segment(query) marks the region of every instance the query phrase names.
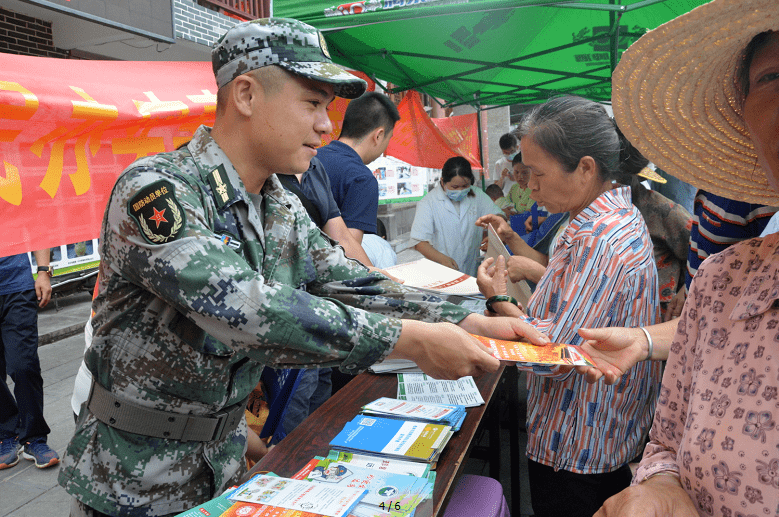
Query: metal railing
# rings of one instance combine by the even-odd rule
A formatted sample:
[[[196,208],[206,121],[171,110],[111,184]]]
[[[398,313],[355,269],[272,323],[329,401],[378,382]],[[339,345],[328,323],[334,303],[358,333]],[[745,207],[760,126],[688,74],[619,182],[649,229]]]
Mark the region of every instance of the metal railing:
[[[270,16],[270,0],[200,0],[199,4],[208,5],[218,10],[223,10],[224,14],[237,16],[248,19],[254,19],[268,17]]]

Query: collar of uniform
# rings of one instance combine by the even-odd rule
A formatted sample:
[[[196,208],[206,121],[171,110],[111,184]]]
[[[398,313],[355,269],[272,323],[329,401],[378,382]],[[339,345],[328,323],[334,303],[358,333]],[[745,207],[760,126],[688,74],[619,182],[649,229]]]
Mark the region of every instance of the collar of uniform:
[[[230,206],[239,200],[251,205],[242,181],[229,159],[210,135],[210,128],[206,126],[200,126],[187,146],[198,168],[202,180],[213,189],[215,185],[210,178],[215,171],[219,170],[219,176],[226,176],[226,183],[228,187],[225,198],[220,200],[217,191],[212,193],[219,210]]]
[[[735,276],[747,272],[747,281],[742,285],[743,290],[730,314],[730,320],[735,321],[744,320],[763,313],[771,309],[777,304],[779,297],[779,261],[773,258],[778,252],[779,234],[774,234],[762,239],[753,239],[735,246],[748,251],[741,256],[753,255],[749,260],[739,260],[734,257],[730,257],[734,264],[739,263],[739,269],[730,272]],[[755,250],[754,255],[747,250]]]
[[[274,199],[278,203],[285,206],[290,210],[292,205],[290,194],[283,186],[275,174],[272,174],[265,182],[261,190],[262,194]]]
[[[623,186],[616,188],[610,189],[598,196],[594,201],[578,214],[574,220],[567,226],[560,240],[560,244],[569,244],[575,233],[581,229],[588,226],[592,227],[594,218],[605,214],[632,209],[631,191],[630,187]]]

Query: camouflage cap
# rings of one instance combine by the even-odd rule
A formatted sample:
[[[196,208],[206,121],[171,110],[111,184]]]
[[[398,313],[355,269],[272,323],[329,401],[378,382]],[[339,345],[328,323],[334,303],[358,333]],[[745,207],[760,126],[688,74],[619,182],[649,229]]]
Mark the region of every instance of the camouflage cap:
[[[348,72],[342,67],[332,62],[323,35],[315,28],[298,20],[283,18],[267,18],[240,23],[231,28],[216,42],[212,51],[212,65],[218,87],[220,88],[239,76],[252,70],[275,64],[293,73],[316,80],[332,84],[336,96],[352,99],[360,96],[365,90],[367,86],[366,82]]]

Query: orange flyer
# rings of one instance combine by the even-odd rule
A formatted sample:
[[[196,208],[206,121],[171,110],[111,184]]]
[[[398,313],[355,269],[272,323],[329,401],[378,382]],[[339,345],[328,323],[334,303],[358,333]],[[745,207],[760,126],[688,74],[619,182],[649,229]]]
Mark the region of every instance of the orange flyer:
[[[502,340],[473,335],[477,339],[492,350],[494,356],[500,360],[528,364],[559,365],[583,365],[594,366],[591,358],[578,346],[560,343],[551,343],[545,346],[538,346],[525,342]]]

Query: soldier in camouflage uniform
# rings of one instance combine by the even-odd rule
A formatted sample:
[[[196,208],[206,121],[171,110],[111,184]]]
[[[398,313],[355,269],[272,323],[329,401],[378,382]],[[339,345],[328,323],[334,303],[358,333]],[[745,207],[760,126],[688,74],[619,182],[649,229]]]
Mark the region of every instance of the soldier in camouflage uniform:
[[[216,496],[242,476],[247,429],[243,416],[244,401],[258,381],[264,363],[276,367],[335,366],[354,374],[389,356],[415,360],[428,373],[439,378],[453,378],[496,369],[499,363],[465,331],[509,338],[524,334],[540,344],[545,338],[518,320],[484,317],[396,283],[350,259],[312,223],[298,199],[284,190],[273,173],[305,172],[323,135],[332,129],[325,109],[335,95],[354,98],[363,92],[366,84],[331,62],[321,35],[312,27],[293,20],[271,19],[238,24],[218,41],[211,56],[219,90],[214,128],[200,127],[189,144],[179,150],[138,160],[119,177],[109,200],[102,229],[100,281],[94,304],[94,339],[84,359],[95,380],[62,463],[58,482],[75,498],[71,515],[157,516],[178,513]]]

